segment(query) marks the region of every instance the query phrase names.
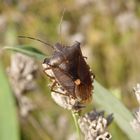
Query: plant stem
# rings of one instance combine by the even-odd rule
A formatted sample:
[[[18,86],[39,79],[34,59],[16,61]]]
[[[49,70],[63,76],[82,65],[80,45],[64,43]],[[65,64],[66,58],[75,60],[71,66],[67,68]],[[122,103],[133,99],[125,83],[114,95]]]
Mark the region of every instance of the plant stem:
[[[81,136],[79,127],[77,119],[78,119],[79,115],[79,114],[72,111],[72,115],[74,120],[74,122],[76,129],[78,137],[79,140],[81,140]]]

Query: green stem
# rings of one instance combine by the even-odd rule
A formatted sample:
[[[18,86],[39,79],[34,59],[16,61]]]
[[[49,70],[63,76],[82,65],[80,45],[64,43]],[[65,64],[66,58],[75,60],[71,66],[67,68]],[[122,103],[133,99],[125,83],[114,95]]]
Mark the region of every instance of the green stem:
[[[76,129],[78,137],[79,140],[81,140],[80,128],[79,127],[77,119],[78,119],[79,115],[79,114],[72,111],[72,115],[74,120],[74,122]]]

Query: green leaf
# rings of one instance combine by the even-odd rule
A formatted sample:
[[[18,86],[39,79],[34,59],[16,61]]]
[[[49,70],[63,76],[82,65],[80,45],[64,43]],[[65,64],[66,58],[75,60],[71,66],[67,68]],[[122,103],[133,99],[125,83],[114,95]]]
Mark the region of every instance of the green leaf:
[[[0,93],[0,140],[19,140],[19,130],[18,121],[17,117],[16,108],[13,96],[12,97],[12,93],[9,87],[8,81],[4,72],[1,62],[0,63],[0,86],[1,84]]]
[[[95,93],[93,97],[95,103],[96,102],[102,109],[106,110],[106,112],[115,114],[114,115],[114,120],[118,125],[125,133],[131,140],[139,140],[140,138],[140,134],[136,133],[132,128],[130,124],[130,123],[133,119],[133,117],[129,110],[116,98],[107,90],[103,87],[97,82],[95,81],[94,85],[95,89],[94,91]]]
[[[27,46],[23,45],[25,46],[10,47],[10,46],[3,47],[3,50],[10,50],[22,53],[24,54],[35,58],[41,60],[45,58],[45,54],[42,53],[42,52],[37,49],[33,47],[29,46],[25,45]]]

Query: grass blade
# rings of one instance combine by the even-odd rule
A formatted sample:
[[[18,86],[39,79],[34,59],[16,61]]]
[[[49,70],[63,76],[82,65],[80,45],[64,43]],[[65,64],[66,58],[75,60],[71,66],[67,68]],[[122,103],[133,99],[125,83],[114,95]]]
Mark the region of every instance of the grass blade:
[[[25,45],[27,46],[23,45],[25,46],[10,47],[10,46],[3,47],[3,50],[9,50],[19,52],[29,56],[34,57],[37,59],[41,60],[45,58],[45,54],[42,53],[42,52],[37,49],[33,47],[29,46]]]
[[[18,121],[16,112],[16,108],[13,97],[12,98],[12,94],[8,84],[8,81],[4,72],[1,62],[0,63],[0,86],[1,84],[0,93],[0,140],[19,140],[19,132]]]

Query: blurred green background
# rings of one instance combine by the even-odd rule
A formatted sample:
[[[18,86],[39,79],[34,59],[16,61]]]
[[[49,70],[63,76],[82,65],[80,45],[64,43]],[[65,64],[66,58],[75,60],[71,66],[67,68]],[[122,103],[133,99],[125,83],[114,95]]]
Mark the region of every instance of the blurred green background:
[[[19,35],[31,36],[37,38],[54,45],[57,42],[62,41],[64,44],[71,45],[76,41],[82,42],[81,43],[83,54],[88,57],[87,61],[96,77],[96,80],[106,88],[131,111],[138,106],[135,97],[132,93],[132,89],[140,80],[140,12],[140,0],[63,0],[0,0],[0,47],[11,46],[15,46],[23,44],[29,44],[34,47],[43,52],[47,55],[51,55],[52,51],[51,48],[47,47],[39,42],[31,40],[18,38]],[[17,116],[18,120],[14,120],[18,128],[19,132],[14,132],[19,134],[20,139],[25,140],[71,140],[75,140],[75,128],[70,113],[54,103],[50,96],[50,92],[48,88],[48,80],[44,73],[43,73],[41,64],[44,60],[37,61],[39,68],[36,79],[38,87],[35,91],[26,92],[26,96],[32,100],[34,105],[36,106],[34,110],[29,113],[26,117],[21,117],[19,113]],[[110,128],[113,136],[113,140],[127,140],[129,139],[114,122]],[[2,64],[4,68],[0,77],[2,80],[4,70],[6,74],[6,69],[10,64],[10,60],[11,52],[4,52],[1,59]],[[14,115],[20,109],[16,103],[16,99],[12,97],[7,97],[12,99],[13,103],[9,107],[13,106],[16,107],[13,111]],[[2,112],[1,114],[8,111],[4,101],[7,101],[6,96],[5,99],[0,97],[2,101],[1,102],[2,107],[0,107]],[[64,9],[66,10],[61,25],[61,32],[60,29],[60,21]],[[7,118],[1,116],[0,114],[0,119],[5,118],[5,121],[10,119],[10,113],[6,113]],[[0,132],[0,137],[4,133],[9,134],[12,130],[4,132]],[[3,127],[6,124],[2,119]],[[4,86],[1,92],[5,92]],[[1,84],[4,84],[3,80]],[[0,140],[6,140],[5,138]]]

